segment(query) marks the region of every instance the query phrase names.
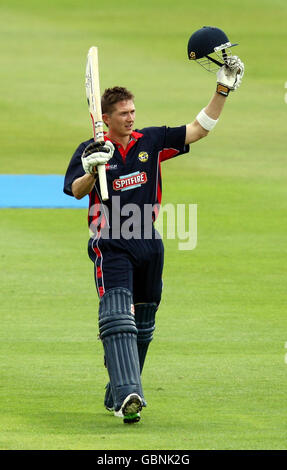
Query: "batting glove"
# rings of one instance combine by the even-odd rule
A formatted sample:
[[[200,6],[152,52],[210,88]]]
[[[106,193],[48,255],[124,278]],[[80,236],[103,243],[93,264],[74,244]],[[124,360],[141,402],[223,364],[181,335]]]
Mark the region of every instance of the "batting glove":
[[[110,141],[106,141],[104,145],[100,145],[99,143],[93,142],[88,145],[85,149],[83,153],[81,158],[83,167],[85,172],[93,175],[95,174],[97,165],[104,165],[112,158],[114,151],[114,146]]]
[[[227,96],[229,93],[229,91],[234,91],[240,86],[244,72],[244,65],[242,61],[236,56],[230,56],[225,60],[225,65],[221,67],[217,73],[217,87],[216,91],[220,94]]]

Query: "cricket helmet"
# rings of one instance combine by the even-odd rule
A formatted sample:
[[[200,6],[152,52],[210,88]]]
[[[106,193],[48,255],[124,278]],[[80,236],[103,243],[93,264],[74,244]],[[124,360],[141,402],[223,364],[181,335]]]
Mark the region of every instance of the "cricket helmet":
[[[229,48],[238,45],[230,42],[226,34],[220,29],[216,27],[205,26],[194,32],[189,39],[187,49],[189,59],[197,61],[201,65],[209,71],[213,72],[223,65],[227,56],[230,55]],[[216,58],[210,54],[214,54],[218,57]],[[214,70],[214,63],[217,66]],[[223,59],[223,63],[218,61]],[[221,58],[220,51],[223,56]]]

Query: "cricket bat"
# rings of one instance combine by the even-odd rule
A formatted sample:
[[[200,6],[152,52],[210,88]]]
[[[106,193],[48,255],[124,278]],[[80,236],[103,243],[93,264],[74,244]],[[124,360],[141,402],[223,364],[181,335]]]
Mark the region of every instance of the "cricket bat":
[[[104,145],[104,134],[102,117],[99,75],[98,47],[93,46],[89,49],[87,57],[86,74],[86,78],[85,82],[87,99],[91,118],[94,138],[95,142]],[[98,165],[97,167],[102,200],[105,201],[109,199],[108,192],[105,165]]]

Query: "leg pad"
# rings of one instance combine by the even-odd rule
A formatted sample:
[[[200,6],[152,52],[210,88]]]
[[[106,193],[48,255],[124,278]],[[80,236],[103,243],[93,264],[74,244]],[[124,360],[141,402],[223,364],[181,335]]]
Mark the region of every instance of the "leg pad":
[[[139,358],[137,347],[137,330],[135,322],[135,318],[132,312],[132,305],[133,301],[131,292],[127,289],[123,288],[114,288],[106,292],[101,299],[99,311],[99,323],[100,337],[103,344],[107,369],[109,374],[112,394],[114,401],[114,410],[119,410],[126,396],[132,393],[136,393],[143,398],[140,374]]]
[[[155,329],[155,316],[158,306],[156,303],[148,303],[144,304],[135,304],[135,318],[136,326],[138,331],[137,340],[138,350],[140,366],[140,371],[142,371],[146,356],[149,345],[153,338],[153,333]]]

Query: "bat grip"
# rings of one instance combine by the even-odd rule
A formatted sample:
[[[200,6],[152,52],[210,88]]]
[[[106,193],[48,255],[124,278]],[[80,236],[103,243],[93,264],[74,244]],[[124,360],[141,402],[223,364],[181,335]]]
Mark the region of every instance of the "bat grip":
[[[109,199],[108,192],[106,175],[105,170],[105,165],[101,164],[103,165],[98,165],[97,168],[99,179],[100,188],[102,200],[105,201]]]

